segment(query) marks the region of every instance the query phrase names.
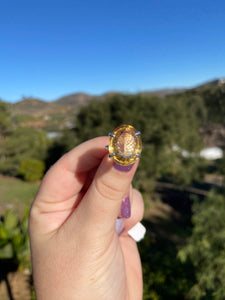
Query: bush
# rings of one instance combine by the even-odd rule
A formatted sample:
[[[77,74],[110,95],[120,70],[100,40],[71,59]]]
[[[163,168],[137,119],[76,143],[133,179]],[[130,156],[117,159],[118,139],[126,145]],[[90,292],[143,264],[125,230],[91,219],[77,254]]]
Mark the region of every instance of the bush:
[[[45,165],[44,162],[36,159],[30,158],[26,158],[28,159],[25,159],[21,162],[19,167],[18,174],[20,176],[26,181],[32,182],[35,181],[39,180],[43,177],[45,169]]]
[[[181,248],[178,254],[179,259],[183,262],[191,261],[195,268],[196,283],[192,287],[190,291],[190,299],[200,300],[201,299],[214,299],[216,300],[225,299],[225,290],[224,286],[225,270],[225,201],[224,190],[220,193],[216,191],[212,191],[207,196],[205,200],[201,202],[195,202],[193,206],[193,218],[192,216],[193,229],[192,234],[187,241],[187,245]]]
[[[29,210],[26,209],[23,217],[20,221],[16,213],[10,208],[0,220],[0,262],[7,261],[11,261],[16,266],[20,265],[25,267],[29,265],[30,252],[29,248],[28,225],[28,214]]]

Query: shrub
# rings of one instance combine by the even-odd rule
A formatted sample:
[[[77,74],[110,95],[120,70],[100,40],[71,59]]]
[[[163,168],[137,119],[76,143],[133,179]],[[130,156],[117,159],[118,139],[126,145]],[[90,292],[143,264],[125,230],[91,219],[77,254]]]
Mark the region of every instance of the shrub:
[[[192,219],[193,227],[192,235],[187,239],[187,245],[183,246],[178,253],[178,257],[182,263],[183,262],[191,261],[195,268],[196,283],[191,287],[189,298],[197,300],[202,299],[214,299],[216,300],[225,299],[225,290],[224,286],[225,270],[225,200],[224,191],[211,191],[204,201],[196,201],[193,206],[193,215]]]
[[[16,266],[20,265],[25,267],[29,265],[30,250],[29,249],[28,225],[28,211],[30,210],[26,209],[23,217],[20,221],[14,210],[10,209],[5,214],[0,220],[0,261],[11,261]]]
[[[45,169],[45,165],[43,161],[31,158],[28,158],[21,161],[18,172],[18,175],[23,177],[24,180],[27,181],[31,182],[39,180],[43,177]]]

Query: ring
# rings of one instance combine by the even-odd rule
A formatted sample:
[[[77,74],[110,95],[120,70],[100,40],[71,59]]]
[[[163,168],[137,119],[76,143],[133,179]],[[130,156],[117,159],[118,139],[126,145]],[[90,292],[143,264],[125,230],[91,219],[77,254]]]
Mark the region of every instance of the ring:
[[[109,157],[112,157],[116,163],[120,165],[127,166],[132,164],[138,159],[141,157],[142,145],[141,136],[141,132],[136,130],[133,126],[129,125],[122,125],[113,130],[113,132],[109,133],[110,138],[109,143],[110,144],[105,147],[109,150]]]

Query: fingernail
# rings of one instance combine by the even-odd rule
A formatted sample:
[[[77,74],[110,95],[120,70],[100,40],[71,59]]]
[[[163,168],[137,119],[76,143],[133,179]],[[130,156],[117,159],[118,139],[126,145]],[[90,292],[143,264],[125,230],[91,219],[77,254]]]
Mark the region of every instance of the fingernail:
[[[115,224],[116,231],[119,237],[123,223],[123,219],[122,218],[118,218],[116,221],[116,226]]]
[[[114,163],[113,165],[115,169],[121,172],[129,172],[132,168],[134,164],[128,165],[126,166],[120,165],[115,162]]]
[[[119,233],[118,236],[121,236],[124,231],[125,231],[125,227],[123,228],[122,229]]]
[[[124,198],[121,205],[121,217],[125,218],[129,218],[131,214],[130,201],[129,196],[128,196]]]
[[[139,221],[135,226],[128,231],[128,235],[129,235],[137,242],[141,241],[144,237],[146,232],[146,229]]]

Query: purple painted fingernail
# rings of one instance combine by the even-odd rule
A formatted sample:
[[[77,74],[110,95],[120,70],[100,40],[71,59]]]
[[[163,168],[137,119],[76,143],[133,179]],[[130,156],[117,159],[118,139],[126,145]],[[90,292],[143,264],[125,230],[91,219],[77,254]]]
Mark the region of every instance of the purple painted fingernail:
[[[123,223],[123,219],[122,218],[118,218],[116,221],[116,226],[115,224],[116,231],[119,237]]]
[[[129,172],[132,168],[134,164],[128,165],[126,166],[120,165],[115,162],[114,163],[113,165],[116,170],[123,172]]]
[[[118,236],[121,236],[124,231],[125,231],[125,227],[124,226],[120,232],[119,232]]]
[[[124,198],[121,205],[121,217],[125,218],[129,218],[131,214],[130,201],[129,196],[128,196]]]

